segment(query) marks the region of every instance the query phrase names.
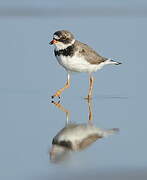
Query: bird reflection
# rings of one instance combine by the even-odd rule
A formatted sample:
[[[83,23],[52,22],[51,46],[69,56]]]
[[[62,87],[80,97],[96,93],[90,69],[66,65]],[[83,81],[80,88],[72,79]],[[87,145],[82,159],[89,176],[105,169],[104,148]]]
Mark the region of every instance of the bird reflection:
[[[81,151],[85,149],[93,143],[99,139],[103,138],[116,133],[120,130],[117,128],[110,129],[106,130],[95,127],[93,123],[92,103],[91,100],[86,100],[88,104],[88,109],[89,117],[87,123],[83,124],[74,123],[70,122],[70,117],[69,119],[70,114],[69,110],[65,109],[59,102],[52,101],[53,104],[62,111],[66,113],[66,122],[65,127],[60,130],[55,136],[52,141],[52,146],[50,152],[50,158],[51,162],[55,163],[59,163],[63,161],[64,161],[70,157],[71,152],[76,152]]]

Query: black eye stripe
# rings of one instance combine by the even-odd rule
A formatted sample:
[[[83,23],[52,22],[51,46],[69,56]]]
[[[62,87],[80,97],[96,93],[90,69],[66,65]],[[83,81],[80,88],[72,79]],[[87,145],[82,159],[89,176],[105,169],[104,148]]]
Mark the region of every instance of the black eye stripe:
[[[60,41],[60,39],[53,38],[53,40]]]
[[[57,39],[53,37],[53,40],[60,41],[61,42],[68,41],[68,39],[60,37],[62,38],[58,39]]]

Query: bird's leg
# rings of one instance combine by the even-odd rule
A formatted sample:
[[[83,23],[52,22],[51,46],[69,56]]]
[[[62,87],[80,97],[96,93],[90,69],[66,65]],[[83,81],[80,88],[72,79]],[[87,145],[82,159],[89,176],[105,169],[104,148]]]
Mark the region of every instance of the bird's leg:
[[[70,124],[69,123],[70,111],[64,108],[60,103],[60,101],[58,102],[52,101],[53,104],[62,111],[66,113],[66,125]]]
[[[94,77],[92,76],[90,76],[89,83],[89,89],[88,96],[84,99],[88,99],[88,100],[92,99],[92,92],[94,84]]]
[[[52,98],[57,97],[61,98],[60,97],[61,94],[65,89],[70,87],[70,74],[68,73],[67,77],[67,81],[64,87],[58,90],[52,97]]]
[[[88,105],[89,117],[88,124],[92,125],[93,123],[93,118],[92,105],[92,100],[89,100],[88,98],[87,103],[88,101]]]
[[[92,103],[92,99],[84,99],[87,101],[88,105],[88,123],[89,125],[93,125],[93,112]]]

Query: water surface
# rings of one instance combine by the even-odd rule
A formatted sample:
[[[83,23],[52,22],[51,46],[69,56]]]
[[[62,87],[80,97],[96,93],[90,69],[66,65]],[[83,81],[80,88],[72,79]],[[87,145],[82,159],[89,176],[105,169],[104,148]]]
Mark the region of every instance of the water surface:
[[[65,179],[69,177],[80,179],[97,179],[98,176],[102,179],[123,179],[127,177],[134,179],[146,179],[147,158],[146,153],[147,148],[146,141],[146,98],[147,100],[146,69],[147,64],[146,57],[146,41],[147,23],[146,18],[136,17],[102,17],[94,16],[96,17],[48,18],[1,18],[0,43],[0,106],[1,110],[0,117],[0,140],[1,144],[0,153],[0,178],[6,180],[11,179]],[[53,47],[49,47],[48,42],[51,40],[53,32],[59,29],[67,29],[72,31],[78,39],[90,45],[101,54],[107,57],[113,57],[124,63],[120,66],[108,66],[95,74],[95,80],[93,104],[93,119],[95,126],[108,129],[111,128],[119,128],[120,130],[118,134],[95,142],[89,147],[83,151],[75,153],[68,162],[59,164],[50,163],[49,150],[51,147],[52,139],[65,124],[66,118],[65,114],[55,107],[51,102],[51,95],[59,88],[63,86],[66,80],[66,72],[58,65],[53,53]],[[72,76],[71,88],[64,92],[61,102],[64,107],[70,110],[70,118],[72,122],[79,123],[86,123],[88,119],[88,107],[83,98],[87,95],[88,85],[88,76],[84,74],[78,74]]]

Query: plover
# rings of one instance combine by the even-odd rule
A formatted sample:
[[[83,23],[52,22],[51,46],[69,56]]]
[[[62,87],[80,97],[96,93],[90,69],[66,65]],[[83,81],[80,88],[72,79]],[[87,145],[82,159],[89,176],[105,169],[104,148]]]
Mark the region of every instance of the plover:
[[[85,72],[89,74],[90,83],[89,88],[87,99],[91,99],[92,98],[92,94],[94,79],[92,75],[93,72],[95,72],[100,69],[105,65],[110,64],[118,65],[121,64],[121,63],[108,58],[106,58],[100,55],[90,47],[87,45],[75,39],[73,34],[70,32],[66,30],[58,30],[60,31],[56,31],[53,35],[53,39],[50,43],[51,45],[54,44],[55,46],[54,53],[57,59],[59,64],[64,67],[64,68],[67,72],[67,81],[64,87],[58,90],[52,97],[52,98],[57,97],[55,96],[60,97],[61,94],[65,89],[70,87],[70,76],[71,72]]]
[[[90,101],[88,101],[88,112],[89,116],[88,121],[89,122],[81,124],[77,123],[72,123],[69,118],[69,116],[70,112],[66,109],[59,103],[52,101],[53,104],[62,111],[66,113],[66,123],[65,127],[60,130],[55,136],[52,141],[52,146],[50,150],[50,158],[52,162],[56,162],[56,163],[64,160],[69,156],[71,152],[76,152],[81,151],[85,149],[91,145],[98,140],[109,136],[115,134],[119,132],[119,130],[118,128],[106,129],[97,128],[93,123],[93,116],[92,109],[92,105]]]

